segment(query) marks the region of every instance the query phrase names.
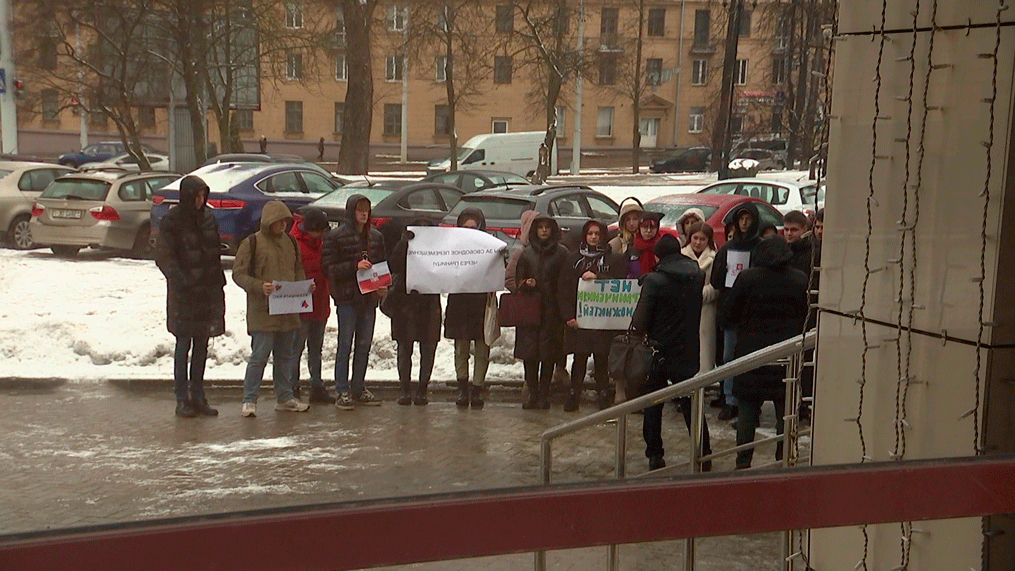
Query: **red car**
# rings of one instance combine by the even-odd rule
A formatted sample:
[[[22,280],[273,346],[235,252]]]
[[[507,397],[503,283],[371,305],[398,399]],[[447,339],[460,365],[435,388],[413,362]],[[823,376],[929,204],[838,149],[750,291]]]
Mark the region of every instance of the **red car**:
[[[706,217],[706,221],[714,230],[714,238],[717,248],[726,241],[725,231],[726,217],[735,206],[748,201],[754,202],[758,210],[762,225],[772,223],[781,234],[783,217],[781,213],[762,199],[740,195],[700,194],[692,193],[666,195],[652,199],[644,204],[645,210],[664,213],[660,223],[663,230],[669,229],[675,231],[676,220],[687,210],[695,207],[701,209]]]

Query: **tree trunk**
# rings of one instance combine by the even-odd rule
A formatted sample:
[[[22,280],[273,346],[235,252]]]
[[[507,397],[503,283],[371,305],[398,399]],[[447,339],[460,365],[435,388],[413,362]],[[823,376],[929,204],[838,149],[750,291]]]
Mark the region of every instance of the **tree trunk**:
[[[642,92],[642,86],[641,67],[643,47],[644,11],[645,5],[643,0],[639,0],[638,9],[638,31],[637,35],[635,65],[633,83],[633,102],[632,163],[632,174],[638,174],[640,165],[640,145],[641,141],[640,122],[640,107]]]
[[[204,4],[203,0],[183,0],[177,3],[182,72],[185,90],[185,99],[188,110],[193,138],[195,164],[201,165],[207,160],[207,142],[205,130],[205,121],[206,107],[203,96],[205,79],[204,37],[205,39]]]
[[[445,34],[445,84],[448,107],[448,123],[450,171],[458,170],[456,120],[458,102],[456,97],[453,53],[454,29],[454,14],[449,6],[447,14],[447,30]]]
[[[713,132],[712,149],[712,168],[719,172],[719,179],[728,178],[728,170],[731,135],[730,123],[732,109],[734,76],[738,50],[740,13],[742,9],[742,0],[735,0],[730,3],[725,48],[723,74],[720,101],[720,107],[715,128]]]
[[[371,24],[376,0],[368,0],[362,3],[358,0],[342,0],[342,4],[346,29],[348,78],[343,121],[342,137],[337,169],[341,174],[367,174],[369,167],[369,158],[373,103],[373,89],[371,65]]]

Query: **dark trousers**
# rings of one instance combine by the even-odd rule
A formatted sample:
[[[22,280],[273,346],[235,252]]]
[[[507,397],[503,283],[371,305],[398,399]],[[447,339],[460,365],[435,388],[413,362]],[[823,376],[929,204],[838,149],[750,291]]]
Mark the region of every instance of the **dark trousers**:
[[[548,395],[554,369],[555,362],[553,360],[541,361],[532,358],[532,360],[523,360],[525,381],[529,391],[529,400],[535,400],[538,398],[546,399]]]
[[[327,321],[302,320],[295,342],[293,356],[294,354],[291,382],[294,388],[299,387],[302,356],[305,348],[307,351],[307,360],[310,376],[311,386],[322,389],[324,388],[322,376],[322,349]]]
[[[761,407],[764,401],[739,399],[738,403],[739,409],[737,423],[737,446],[752,442],[755,438],[755,433],[760,421]],[[772,400],[775,407],[777,433],[782,435],[784,426],[783,417],[785,413],[785,399],[777,398]],[[736,463],[737,467],[750,467],[755,449],[749,449],[738,452]],[[777,443],[776,460],[782,460],[782,442]]]
[[[413,347],[414,341],[397,341],[397,369],[402,392],[408,394],[411,388],[411,374]],[[418,394],[425,394],[426,388],[429,383],[435,361],[435,355],[437,347],[437,342],[427,343],[420,341],[419,345],[420,349],[420,364]]]
[[[205,398],[203,384],[209,337],[183,337],[177,336],[174,355],[174,389],[177,400],[192,398],[196,400]],[[188,374],[188,353],[191,353],[189,359],[189,377]]]
[[[605,391],[608,387],[608,354],[604,353],[575,353],[573,359],[571,373],[571,392],[580,392],[587,372],[587,365],[590,354],[594,359],[594,377],[597,391]]]
[[[646,445],[646,457],[664,456],[664,448],[661,434],[663,403],[645,408],[643,412],[643,435]],[[679,403],[689,435],[691,432],[691,396],[675,398]],[[668,384],[665,378],[654,373],[645,387],[646,393],[665,388]],[[711,453],[709,432],[706,419],[702,417],[702,455],[707,455]],[[679,382],[687,379],[675,379],[674,383]]]

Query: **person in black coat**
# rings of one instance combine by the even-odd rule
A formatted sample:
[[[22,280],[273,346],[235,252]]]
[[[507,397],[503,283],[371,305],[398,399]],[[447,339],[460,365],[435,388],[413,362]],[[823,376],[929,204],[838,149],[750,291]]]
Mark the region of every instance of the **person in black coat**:
[[[480,410],[484,405],[481,394],[489,364],[490,346],[486,342],[484,331],[486,308],[489,297],[496,293],[456,293],[448,295],[445,322],[444,337],[454,340],[455,352],[455,368],[459,393],[455,404],[460,407],[471,407]],[[485,231],[486,227],[485,215],[478,208],[470,207],[464,209],[457,218],[457,226]],[[469,369],[470,349],[474,342],[475,357],[472,383],[469,382]]]
[[[522,407],[528,409],[549,409],[548,395],[555,363],[563,356],[562,348],[563,324],[557,299],[558,280],[561,269],[566,263],[570,253],[560,242],[562,233],[556,221],[544,214],[540,214],[533,220],[529,234],[529,243],[519,256],[515,279],[520,292],[539,292],[541,324],[537,326],[517,326],[514,356],[523,360],[526,384],[529,390],[528,397]]]
[[[174,360],[174,382],[177,401],[176,414],[180,416],[217,415],[218,411],[208,405],[204,392],[203,383],[209,338],[223,334],[225,330],[225,311],[224,288],[226,281],[220,259],[220,241],[218,225],[214,216],[206,207],[209,188],[200,177],[187,176],[180,182],[180,202],[171,208],[162,219],[156,253],[156,263],[167,279],[167,329],[176,336]],[[191,356],[188,370],[188,352]]]
[[[576,319],[577,305],[577,289],[580,280],[626,278],[627,268],[623,256],[612,252],[606,241],[607,226],[599,221],[591,220],[584,224],[582,231],[582,241],[561,269],[558,287],[558,298],[561,316],[565,323],[563,346],[564,354],[574,354],[571,372],[571,387],[563,409],[569,412],[578,410],[582,385],[585,379],[590,353],[594,358],[594,377],[596,384],[598,407],[602,409],[610,405],[612,399],[608,390],[608,358],[611,341],[618,331],[586,329],[580,328]]]
[[[644,387],[645,392],[652,392],[691,378],[699,371],[699,329],[705,276],[696,261],[682,254],[678,239],[667,233],[661,237],[654,247],[654,254],[659,260],[650,273],[644,276],[640,297],[632,319],[634,330],[645,334],[661,347],[661,358]],[[643,432],[650,471],[665,467],[663,442],[661,436],[663,403],[644,409]],[[690,433],[691,414],[690,396],[679,399],[687,427]],[[711,454],[708,428],[703,419],[702,442],[702,455]],[[711,470],[711,462],[702,463],[703,472]]]
[[[761,226],[758,209],[754,202],[748,201],[735,206],[728,215],[734,226],[733,237],[720,247],[715,257],[709,282],[718,292],[717,307],[717,326],[723,331],[722,340],[723,349],[722,358],[723,364],[732,360],[732,351],[736,343],[737,329],[726,320],[727,308],[726,297],[737,272],[752,266],[753,250],[761,241]],[[737,413],[737,402],[732,393],[733,378],[725,378],[723,382],[723,402],[719,403],[722,407],[717,419],[728,420],[735,418]],[[733,273],[729,271],[729,260],[732,257],[742,261],[746,257],[746,264],[741,268],[735,268]]]
[[[397,368],[402,396],[396,401],[400,405],[428,405],[427,389],[434,364],[437,345],[440,339],[441,307],[439,294],[421,294],[416,291],[406,292],[406,262],[410,233],[406,232],[400,241],[396,244],[388,261],[393,283],[382,304],[382,310],[390,317],[391,337],[397,344]],[[411,389],[411,373],[413,346],[414,342],[419,342],[420,356],[419,382],[414,395]],[[432,221],[421,219],[410,224],[414,226],[433,226]]]
[[[791,249],[781,235],[762,240],[755,249],[751,267],[740,274],[729,294],[727,320],[738,332],[733,358],[742,357],[776,343],[801,335],[807,312],[807,276],[788,265],[792,255]],[[775,404],[778,433],[782,434],[785,399],[785,366],[774,365],[762,367],[735,377],[732,394],[738,399],[737,445],[753,442],[762,403],[769,399]],[[737,470],[750,467],[754,449],[738,452],[736,463]],[[781,442],[775,458],[781,459]]]

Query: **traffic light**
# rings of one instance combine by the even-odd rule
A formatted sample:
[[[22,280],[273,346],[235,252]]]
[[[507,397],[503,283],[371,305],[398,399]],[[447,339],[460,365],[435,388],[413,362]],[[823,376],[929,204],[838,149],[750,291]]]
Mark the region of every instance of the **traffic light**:
[[[80,114],[80,102],[76,96],[71,96],[69,102],[72,113],[75,116]]]
[[[13,85],[16,98],[22,98],[24,94],[24,85],[22,81],[18,79],[13,80]]]

